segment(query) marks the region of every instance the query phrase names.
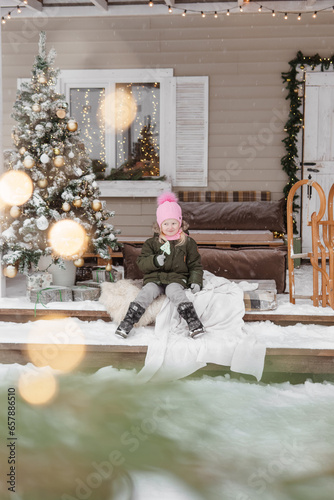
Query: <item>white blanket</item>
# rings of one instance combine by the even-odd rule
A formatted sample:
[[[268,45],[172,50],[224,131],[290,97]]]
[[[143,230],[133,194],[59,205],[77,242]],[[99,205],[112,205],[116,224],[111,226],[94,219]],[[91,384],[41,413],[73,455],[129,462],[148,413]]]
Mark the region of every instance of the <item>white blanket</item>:
[[[166,298],[156,320],[154,338],[149,342],[145,365],[138,375],[141,381],[156,380],[174,380],[187,376],[210,362],[218,365],[229,366],[232,371],[253,375],[260,381],[262,375],[266,350],[265,345],[257,342],[250,329],[248,334],[242,319],[245,313],[242,289],[236,284],[205,271],[203,290],[194,295],[190,291],[186,292],[189,300],[193,301],[196,311],[206,330],[206,334],[196,339],[189,338],[187,324],[179,315],[174,305]]]

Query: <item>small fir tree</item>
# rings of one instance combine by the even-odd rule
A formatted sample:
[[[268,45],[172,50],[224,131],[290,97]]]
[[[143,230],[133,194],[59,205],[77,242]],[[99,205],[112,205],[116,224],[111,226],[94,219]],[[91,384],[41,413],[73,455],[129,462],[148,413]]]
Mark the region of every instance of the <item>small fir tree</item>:
[[[32,264],[37,265],[41,255],[52,255],[52,250],[48,241],[48,230],[53,223],[65,219],[71,219],[80,223],[88,234],[90,250],[106,259],[110,257],[109,248],[117,249],[116,230],[106,221],[115,214],[105,210],[105,203],[99,200],[100,194],[90,160],[79,135],[78,126],[74,119],[69,116],[67,103],[64,96],[54,92],[59,70],[52,68],[56,54],[53,48],[46,55],[46,36],[42,31],[39,42],[39,51],[33,66],[31,80],[22,84],[14,106],[12,116],[17,122],[12,133],[15,149],[8,154],[7,165],[8,169],[25,171],[32,178],[34,190],[31,198],[23,205],[5,210],[2,216],[2,234],[0,240],[3,266],[18,266],[19,272],[28,273]],[[55,257],[57,263],[62,264],[62,260]]]

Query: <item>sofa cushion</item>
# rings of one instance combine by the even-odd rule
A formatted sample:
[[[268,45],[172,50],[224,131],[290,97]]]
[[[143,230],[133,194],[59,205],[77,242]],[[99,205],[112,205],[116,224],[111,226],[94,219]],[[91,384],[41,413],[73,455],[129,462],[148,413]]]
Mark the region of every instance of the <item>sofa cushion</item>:
[[[285,200],[283,197],[280,201],[228,202],[219,202],[215,203],[207,202],[180,202],[184,220],[189,223],[190,230],[198,229],[199,230],[268,230],[286,233],[285,218]]]
[[[218,276],[222,276],[230,280],[241,279],[263,280],[274,279],[276,283],[278,293],[283,293],[285,289],[286,279],[286,247],[280,248],[264,247],[230,248],[204,247],[199,247],[203,268],[208,271]],[[143,275],[136,264],[136,260],[141,251],[141,245],[136,245],[124,244],[123,254],[124,258],[123,262],[124,266],[124,277],[128,279],[142,279]]]

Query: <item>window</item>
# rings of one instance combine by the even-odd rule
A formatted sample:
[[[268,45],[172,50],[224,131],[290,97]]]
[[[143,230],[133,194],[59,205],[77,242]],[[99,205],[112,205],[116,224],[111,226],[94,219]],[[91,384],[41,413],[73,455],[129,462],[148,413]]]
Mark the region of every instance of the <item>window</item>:
[[[207,186],[208,126],[208,77],[173,77],[173,69],[141,69],[139,70],[66,70],[60,72],[59,81],[59,91],[65,95],[70,107],[71,114],[78,122],[85,144],[94,163],[95,172],[98,178],[128,179],[149,178],[158,179],[164,175],[175,187]]]

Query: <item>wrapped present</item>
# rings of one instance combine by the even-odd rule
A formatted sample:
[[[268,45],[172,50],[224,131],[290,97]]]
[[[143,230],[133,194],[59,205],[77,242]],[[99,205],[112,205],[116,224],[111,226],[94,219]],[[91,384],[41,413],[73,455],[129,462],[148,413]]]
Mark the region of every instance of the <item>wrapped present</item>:
[[[112,282],[116,281],[117,273],[118,272],[114,269],[109,270],[111,271],[106,271],[106,269],[104,268],[97,268],[92,270],[92,277],[93,281],[99,283],[108,282]]]
[[[44,305],[50,302],[67,302],[73,300],[72,291],[70,287],[56,286],[48,286],[50,287],[30,289],[28,291],[28,297],[31,302],[35,302],[36,304],[40,303]]]
[[[94,300],[98,300],[99,297],[101,292],[100,286],[96,287],[91,287],[80,284],[80,285],[72,287],[73,299],[75,301]]]
[[[97,288],[100,289],[100,283],[90,280],[86,280],[88,281],[81,281],[83,282],[78,281],[76,282],[76,286],[84,286],[93,288]]]
[[[49,287],[52,283],[52,274],[48,272],[44,271],[40,272],[35,272],[27,276],[27,283],[26,281],[27,292],[28,294],[28,290],[35,289],[41,289]]]
[[[76,273],[76,281],[80,282],[90,280],[92,279],[92,268],[87,266],[85,266],[77,268]]]

